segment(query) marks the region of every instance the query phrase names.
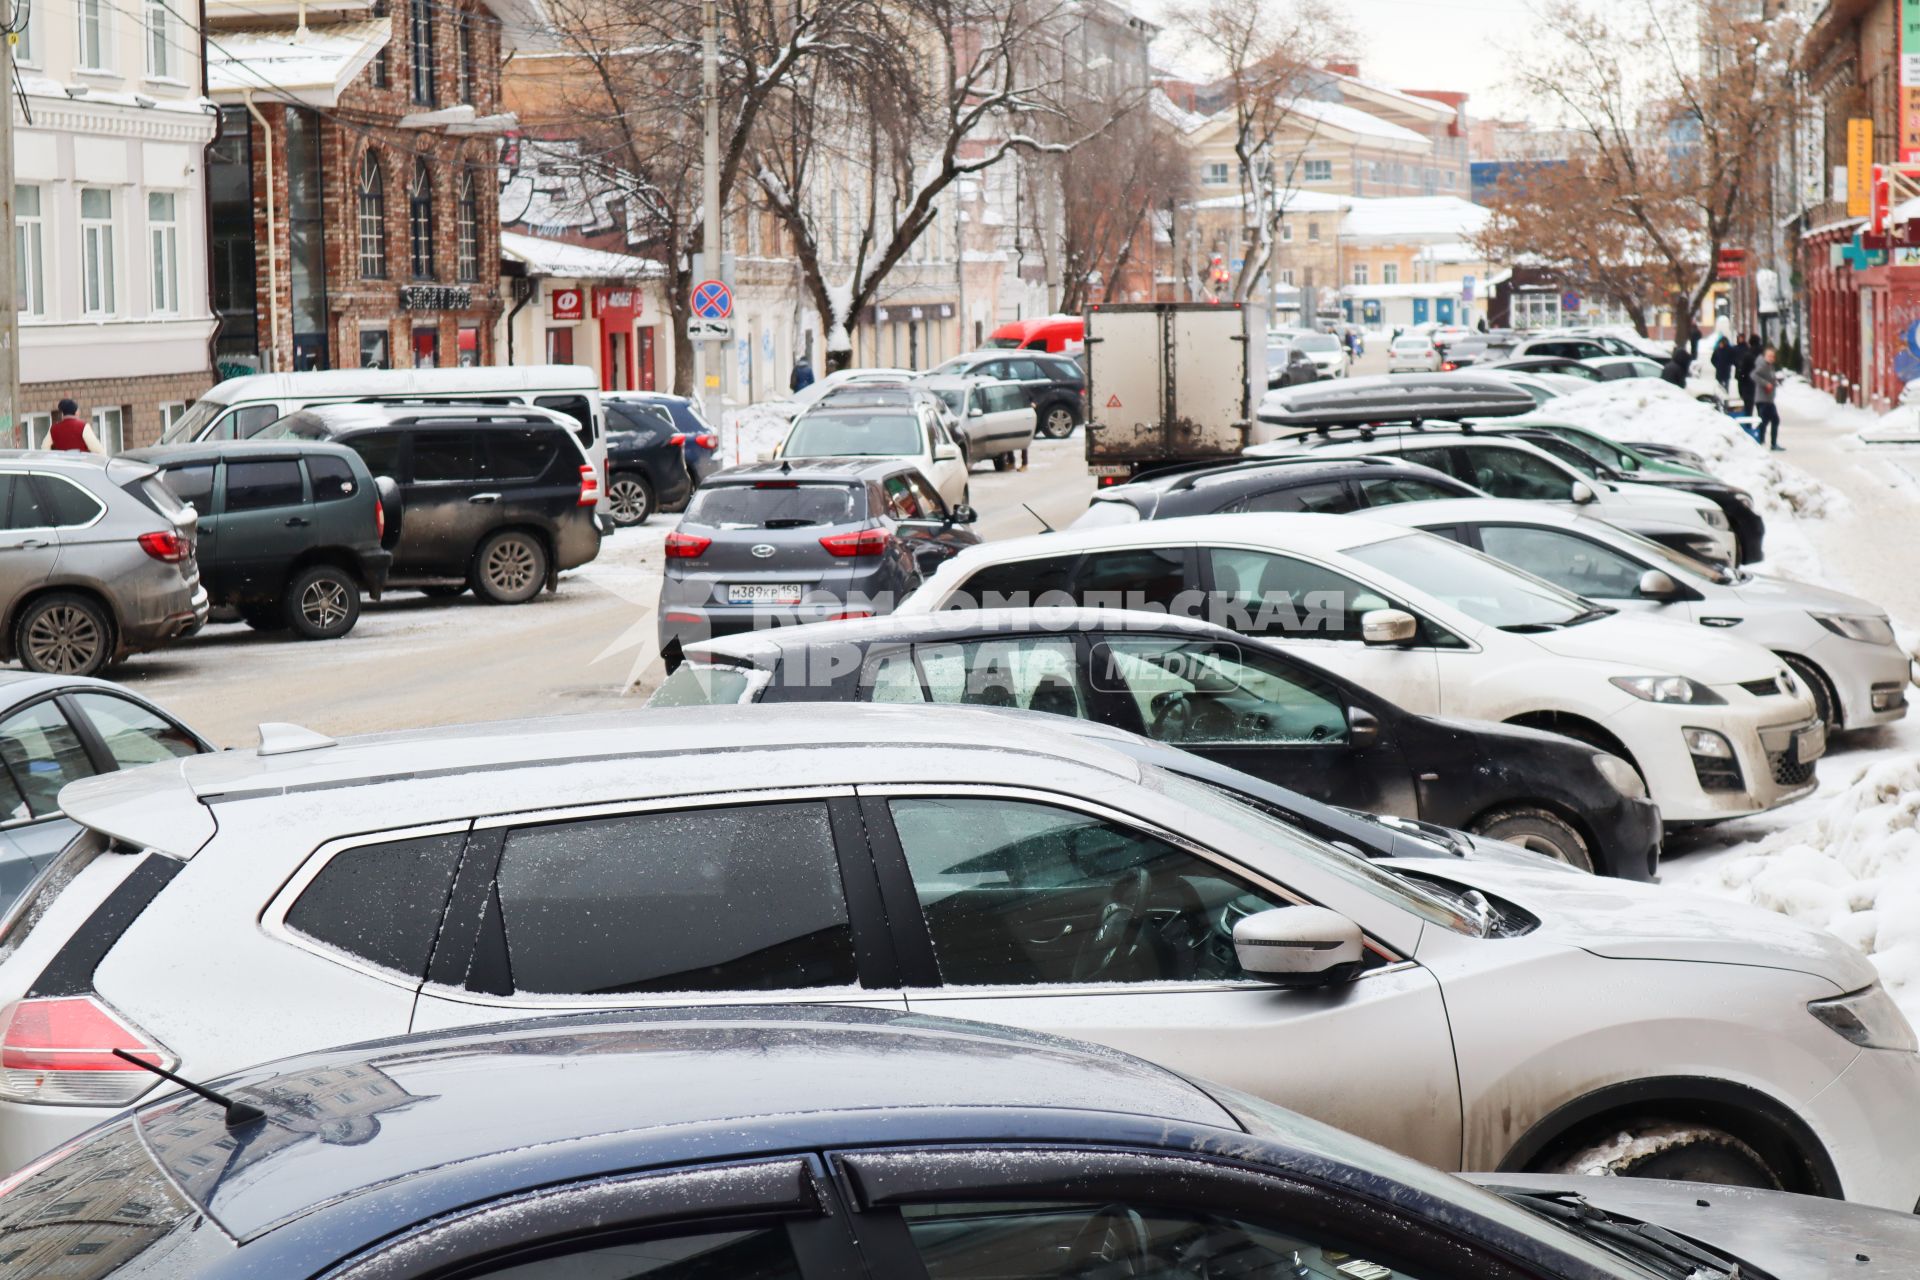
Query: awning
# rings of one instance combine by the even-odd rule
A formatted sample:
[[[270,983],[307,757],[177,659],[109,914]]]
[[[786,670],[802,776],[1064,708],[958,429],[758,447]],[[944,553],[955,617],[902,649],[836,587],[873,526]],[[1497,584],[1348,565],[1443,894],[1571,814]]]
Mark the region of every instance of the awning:
[[[207,35],[207,73],[210,96],[217,102],[231,104],[241,102],[249,91],[283,103],[289,99],[313,108],[337,107],[342,92],[390,40],[390,19],[378,19],[295,28],[218,31]]]
[[[504,259],[523,264],[529,276],[587,280],[630,280],[665,275],[665,266],[651,260],[503,230],[501,237],[501,252]]]

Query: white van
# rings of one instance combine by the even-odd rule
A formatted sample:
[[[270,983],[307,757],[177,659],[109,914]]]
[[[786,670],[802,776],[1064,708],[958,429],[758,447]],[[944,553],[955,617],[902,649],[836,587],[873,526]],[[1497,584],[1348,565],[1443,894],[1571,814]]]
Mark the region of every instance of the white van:
[[[316,405],[358,402],[397,402],[411,400],[537,406],[557,411],[579,422],[578,436],[602,477],[600,513],[605,514],[606,443],[604,417],[597,374],[590,368],[576,364],[391,370],[353,369],[261,374],[228,379],[211,388],[162,434],[160,445],[181,444],[209,440],[247,439],[287,414]]]

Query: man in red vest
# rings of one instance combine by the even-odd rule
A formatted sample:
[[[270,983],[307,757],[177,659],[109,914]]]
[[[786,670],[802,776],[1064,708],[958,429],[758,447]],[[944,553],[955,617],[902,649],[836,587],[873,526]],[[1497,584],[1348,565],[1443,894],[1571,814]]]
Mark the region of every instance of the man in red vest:
[[[60,417],[50,425],[44,448],[48,450],[105,453],[89,423],[77,416],[77,405],[72,399],[62,399],[57,406]]]

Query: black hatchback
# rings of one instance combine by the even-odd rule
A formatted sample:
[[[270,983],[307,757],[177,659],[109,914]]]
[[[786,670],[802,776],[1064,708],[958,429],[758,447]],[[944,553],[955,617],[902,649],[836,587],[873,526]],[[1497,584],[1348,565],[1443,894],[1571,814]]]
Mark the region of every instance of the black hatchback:
[[[1164,742],[1332,805],[1414,819],[1505,840],[1601,874],[1648,881],[1657,869],[1662,820],[1630,765],[1594,747],[1546,732],[1506,724],[1419,716],[1303,659],[1297,651],[1184,618],[1114,610],[1061,608],[949,612],[786,629],[691,646],[655,699],[660,706],[708,702],[867,702],[959,704],[1045,712],[1103,723]]]
[[[254,438],[335,441],[358,453],[374,476],[397,480],[402,494],[400,527],[394,539],[390,585],[420,587],[435,595],[454,595],[469,588],[488,603],[519,604],[556,587],[559,573],[594,560],[602,537],[594,512],[601,478],[576,437],[574,419],[539,408],[456,405],[428,407],[346,404],[312,407],[285,417]]]

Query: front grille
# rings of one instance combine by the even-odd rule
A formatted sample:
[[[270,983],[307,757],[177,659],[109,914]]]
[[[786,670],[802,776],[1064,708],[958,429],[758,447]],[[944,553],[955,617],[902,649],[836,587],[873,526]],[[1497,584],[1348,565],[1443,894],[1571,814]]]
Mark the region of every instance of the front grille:
[[[1745,790],[1742,772],[1736,760],[1693,754],[1691,757],[1699,784],[1705,792]]]
[[[1740,687],[1752,695],[1759,697],[1768,697],[1786,693],[1786,691],[1777,677],[1771,677],[1766,679],[1740,682]]]
[[[1789,750],[1767,753],[1774,781],[1781,786],[1792,788],[1801,786],[1812,780],[1815,774],[1815,762],[1797,763],[1792,760],[1793,751]]]

